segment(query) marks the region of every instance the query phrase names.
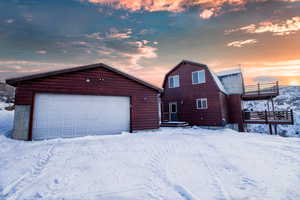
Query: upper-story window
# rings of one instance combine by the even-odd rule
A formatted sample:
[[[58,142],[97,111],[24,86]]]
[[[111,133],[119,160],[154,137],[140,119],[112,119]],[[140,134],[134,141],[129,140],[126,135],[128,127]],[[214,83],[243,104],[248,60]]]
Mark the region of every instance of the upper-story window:
[[[198,71],[192,72],[192,84],[199,84],[204,83],[206,82],[205,77],[205,70],[200,70],[202,71]]]
[[[170,76],[169,79],[169,88],[175,88],[180,86],[179,79],[179,75],[174,75],[176,76]]]

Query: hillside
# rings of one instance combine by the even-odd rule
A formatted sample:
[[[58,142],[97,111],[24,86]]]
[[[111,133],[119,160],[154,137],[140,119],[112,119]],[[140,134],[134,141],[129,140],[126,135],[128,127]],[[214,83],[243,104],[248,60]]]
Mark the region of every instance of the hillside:
[[[280,90],[280,95],[275,98],[274,101],[276,110],[288,110],[292,109],[294,112],[294,116],[295,124],[294,126],[288,125],[279,125],[278,127],[278,131],[280,135],[285,136],[289,136],[300,137],[300,86],[291,86],[287,87],[281,87]],[[252,101],[248,102],[245,102],[245,107],[249,109],[253,109],[255,111],[263,111],[267,109],[266,102],[267,101]],[[248,125],[248,131],[251,132],[268,133],[268,129],[267,125]]]

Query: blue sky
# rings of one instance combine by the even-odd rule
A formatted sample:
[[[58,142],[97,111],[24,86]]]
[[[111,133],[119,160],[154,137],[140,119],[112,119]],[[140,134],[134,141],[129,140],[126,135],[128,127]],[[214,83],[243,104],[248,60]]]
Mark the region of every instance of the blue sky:
[[[0,1],[0,78],[4,79],[10,77],[100,62],[113,66],[149,81],[155,84],[160,85],[165,73],[183,59],[187,59],[206,64],[216,71],[242,66],[245,73],[247,83],[258,81],[279,80],[284,84],[300,84],[300,11],[300,0],[276,0],[272,1],[260,0],[155,0],[150,1],[134,0],[14,0]]]

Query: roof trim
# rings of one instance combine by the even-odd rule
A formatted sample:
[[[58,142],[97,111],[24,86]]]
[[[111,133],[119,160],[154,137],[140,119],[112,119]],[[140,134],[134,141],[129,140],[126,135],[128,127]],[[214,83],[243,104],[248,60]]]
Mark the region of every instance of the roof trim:
[[[96,68],[101,67],[116,73],[136,82],[150,88],[155,90],[161,93],[162,89],[151,84],[147,82],[129,74],[109,66],[102,63],[98,63],[96,64],[86,65],[82,66],[64,69],[35,74],[32,75],[22,76],[14,78],[6,79],[6,83],[12,86],[16,86],[19,83],[24,81],[36,79],[43,78],[51,76],[74,72]]]
[[[164,87],[164,86],[166,83],[167,78],[169,75],[171,73],[178,68],[183,64],[187,64],[199,66],[206,68],[211,75],[212,75],[213,79],[219,90],[225,94],[227,94],[227,92],[224,87],[223,85],[217,76],[214,72],[210,70],[208,66],[204,64],[191,61],[187,60],[182,60],[182,61],[169,71],[165,76],[162,87]]]

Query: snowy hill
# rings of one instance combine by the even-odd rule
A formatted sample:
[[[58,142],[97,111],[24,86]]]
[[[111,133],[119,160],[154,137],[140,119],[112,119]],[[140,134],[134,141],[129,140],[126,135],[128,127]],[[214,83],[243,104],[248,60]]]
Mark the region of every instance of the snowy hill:
[[[292,109],[294,112],[294,116],[295,124],[294,126],[288,125],[279,125],[278,128],[280,134],[284,136],[291,136],[300,137],[300,86],[291,86],[289,87],[284,87],[280,88],[280,95],[275,98],[274,101],[276,110],[288,110]],[[253,101],[249,102],[245,102],[245,108],[252,109],[255,111],[263,111],[267,109],[266,102],[267,101]],[[267,125],[248,125],[248,131],[253,132],[268,133],[268,129]]]
[[[166,128],[152,132],[140,132],[136,134],[124,134],[116,136],[94,136],[72,139],[60,139],[37,142],[28,142],[12,140],[0,135],[0,199],[13,200],[41,200],[81,200],[175,200],[236,200],[241,199],[262,200],[280,200],[285,199],[296,200],[300,199],[300,162],[299,158],[300,150],[300,139],[256,134],[238,133],[229,129],[215,131],[196,128]]]
[[[0,98],[0,135],[4,134],[6,135],[10,134],[9,133],[12,129],[13,125],[13,121],[14,111],[11,111],[5,110],[6,107],[11,105],[11,104],[3,102],[3,99]]]

